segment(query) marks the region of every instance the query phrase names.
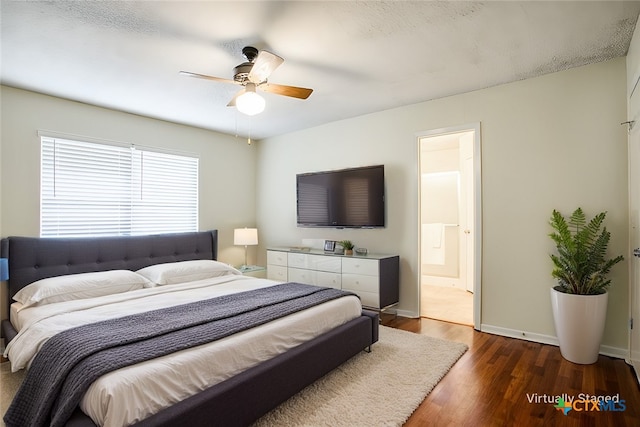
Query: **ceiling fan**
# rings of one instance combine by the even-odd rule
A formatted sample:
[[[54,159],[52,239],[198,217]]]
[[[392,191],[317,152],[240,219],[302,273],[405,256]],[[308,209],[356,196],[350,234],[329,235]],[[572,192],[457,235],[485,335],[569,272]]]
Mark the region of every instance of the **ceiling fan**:
[[[247,46],[241,50],[247,61],[235,67],[233,80],[185,71],[180,71],[181,75],[244,86],[230,101],[226,106],[236,106],[240,112],[250,115],[258,114],[263,111],[265,103],[264,99],[256,93],[256,88],[269,93],[303,99],[307,99],[313,91],[313,89],[269,83],[267,80],[271,73],[283,63],[284,59],[270,52],[263,50],[258,51],[255,47]]]

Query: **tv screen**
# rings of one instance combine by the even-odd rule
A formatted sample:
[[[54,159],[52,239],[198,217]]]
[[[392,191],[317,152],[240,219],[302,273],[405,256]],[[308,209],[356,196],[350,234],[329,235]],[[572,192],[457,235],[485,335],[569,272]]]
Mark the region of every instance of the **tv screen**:
[[[384,165],[371,166],[330,171],[299,174],[296,176],[297,200],[297,225],[305,227],[365,228],[385,227]]]

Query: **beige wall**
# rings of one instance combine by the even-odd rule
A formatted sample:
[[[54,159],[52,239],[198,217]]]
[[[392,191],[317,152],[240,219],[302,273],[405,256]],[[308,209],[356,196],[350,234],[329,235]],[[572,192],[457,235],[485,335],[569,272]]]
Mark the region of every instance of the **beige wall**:
[[[233,227],[255,226],[255,183],[256,145],[247,145],[246,140],[214,132],[152,119],[2,86],[1,93],[0,175],[0,236],[18,235],[39,236],[39,163],[40,155],[38,131],[42,130],[156,147],[199,153],[200,192],[199,197],[199,229],[204,230],[215,228],[220,232],[220,260],[239,266],[244,260],[243,248],[233,246]],[[6,318],[5,306],[3,302],[1,318]],[[3,283],[2,298],[7,294]]]
[[[481,121],[483,200],[482,329],[543,340],[555,337],[548,290],[553,284],[549,254],[554,248],[549,237],[548,220],[553,209],[568,213],[580,205],[589,215],[607,209],[607,227],[612,232],[611,253],[626,253],[628,236],[627,169],[626,132],[620,124],[626,117],[625,87],[626,83],[625,59],[616,60],[450,97],[363,116],[264,140],[258,144],[257,224],[262,234],[261,247],[300,244],[302,238],[350,239],[371,251],[400,254],[401,260],[401,283],[399,311],[403,314],[417,316],[419,312],[418,259],[418,173],[416,133]],[[295,173],[374,164],[386,165],[387,227],[379,230],[304,229],[296,227]],[[613,271],[604,345],[618,349],[627,349],[628,276],[626,260]],[[266,254],[261,250],[262,263]]]
[[[483,329],[543,339],[554,336],[548,289],[553,285],[548,255],[553,249],[547,222],[553,208],[568,212],[581,205],[588,213],[608,210],[607,226],[612,233],[611,253],[626,253],[628,221],[626,131],[620,124],[626,116],[625,85],[625,59],[620,59],[492,88],[372,114],[264,140],[251,146],[233,137],[10,88],[2,87],[0,157],[0,230],[2,235],[38,235],[38,129],[200,153],[200,229],[221,229],[221,259],[234,264],[242,261],[242,249],[232,245],[232,228],[256,224],[261,235],[258,262],[264,264],[268,246],[301,244],[301,238],[349,239],[371,251],[401,255],[401,314],[418,316],[418,191],[417,132],[481,121],[482,136],[483,206],[482,319]],[[295,226],[295,173],[376,164],[386,165],[387,228],[372,230],[303,229]],[[614,270],[604,345],[615,348],[627,348],[628,277],[626,261]]]

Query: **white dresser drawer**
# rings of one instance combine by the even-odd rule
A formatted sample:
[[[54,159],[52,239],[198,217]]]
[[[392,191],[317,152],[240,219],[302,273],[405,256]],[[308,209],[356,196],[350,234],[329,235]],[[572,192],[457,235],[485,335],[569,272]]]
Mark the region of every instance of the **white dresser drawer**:
[[[306,268],[314,270],[336,273],[340,273],[342,264],[341,258],[333,256],[313,255],[307,255],[307,264]]]
[[[362,291],[352,291],[360,297],[361,303],[363,306],[373,308],[379,309],[379,297],[378,293],[374,293]]]
[[[321,286],[332,287],[332,288],[341,289],[341,274],[337,273],[322,272],[317,272],[316,281],[314,284]]]
[[[278,265],[267,265],[267,278],[271,280],[282,281],[287,281],[287,267]]]
[[[273,251],[267,251],[267,263],[268,265],[272,265],[287,266],[287,255],[289,255],[285,252]]]
[[[379,262],[376,260],[365,259],[359,258],[348,258],[346,257],[342,259],[342,273],[360,274],[364,275],[377,276],[379,275]]]
[[[287,261],[289,267],[300,268],[304,269],[308,268],[308,255],[300,253],[289,253]]]
[[[287,263],[288,267],[320,271],[324,271],[336,273],[340,273],[342,264],[340,257],[318,255],[297,253],[289,253],[288,256]]]
[[[342,288],[346,290],[371,292],[377,294],[379,293],[379,281],[378,277],[374,276],[361,275],[353,274],[346,274],[342,273]]]
[[[310,270],[288,267],[288,281],[293,282],[308,284],[315,284],[316,272]]]

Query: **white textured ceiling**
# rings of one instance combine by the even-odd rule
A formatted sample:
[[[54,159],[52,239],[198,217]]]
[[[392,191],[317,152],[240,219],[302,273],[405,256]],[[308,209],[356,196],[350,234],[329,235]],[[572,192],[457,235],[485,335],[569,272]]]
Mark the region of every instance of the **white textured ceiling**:
[[[258,139],[360,115],[497,85],[626,55],[640,9],[640,2],[594,1],[457,2],[407,1],[322,1],[318,2],[172,1],[1,1],[1,83],[73,100],[231,134],[250,135]],[[314,88],[313,94],[305,101],[264,93],[267,104],[264,114],[250,118],[225,105],[240,87],[233,85],[179,76],[180,69],[232,79],[233,67],[244,61],[240,50],[248,44],[283,56],[286,62],[271,75],[270,82]]]

